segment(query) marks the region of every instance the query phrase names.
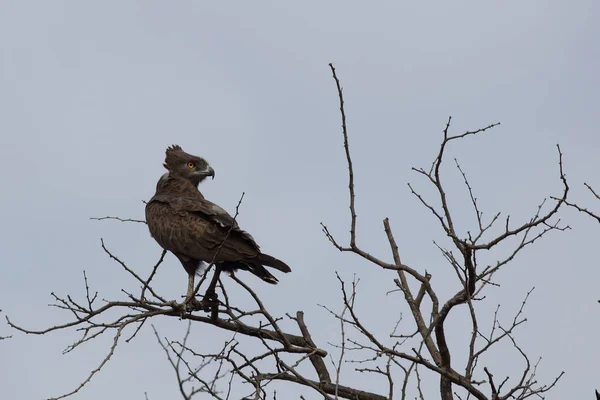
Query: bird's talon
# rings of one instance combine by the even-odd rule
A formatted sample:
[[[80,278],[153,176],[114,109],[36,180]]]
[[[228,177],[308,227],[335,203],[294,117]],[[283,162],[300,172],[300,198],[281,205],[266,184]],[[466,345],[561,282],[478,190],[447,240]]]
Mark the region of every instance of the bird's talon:
[[[183,304],[183,310],[188,313],[202,309],[203,309],[203,302],[199,301],[194,297],[186,299],[182,304]]]

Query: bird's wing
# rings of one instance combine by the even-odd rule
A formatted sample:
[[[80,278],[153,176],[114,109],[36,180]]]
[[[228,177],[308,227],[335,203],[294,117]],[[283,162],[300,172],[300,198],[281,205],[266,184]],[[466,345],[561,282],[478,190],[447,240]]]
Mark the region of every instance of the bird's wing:
[[[210,226],[208,222],[204,223],[200,220],[191,224],[188,222],[189,218],[177,212],[166,202],[157,199],[153,199],[146,204],[146,219],[151,235],[163,248],[172,252],[179,257],[188,258],[193,257],[188,251],[192,246],[196,247],[198,245],[196,237],[211,237],[205,233]],[[209,248],[214,247],[211,243],[203,240],[201,246]]]
[[[235,220],[223,209],[217,205],[202,198],[183,197],[171,198],[167,196],[156,196],[147,204],[147,218],[152,234],[162,247],[168,249],[177,248],[179,253],[206,261],[210,263],[218,250],[216,261],[235,261],[243,259],[256,257],[260,252],[259,247],[250,234],[240,229]],[[160,214],[160,218],[155,218],[158,224],[151,224],[153,214]],[[153,225],[157,225],[156,235],[153,231]],[[157,236],[161,236],[163,242],[169,242],[164,245]]]
[[[249,233],[240,229],[235,219],[221,207],[201,197],[188,197],[186,198],[179,198],[171,200],[170,203],[174,210],[194,213],[198,213],[206,217],[213,222],[224,228],[231,229],[231,233],[238,234],[250,242],[258,251],[260,247]]]
[[[214,222],[225,228],[239,228],[234,218],[219,206],[205,199],[188,197],[189,198],[177,198],[169,200],[169,204],[177,211],[191,212],[200,213],[207,217]]]

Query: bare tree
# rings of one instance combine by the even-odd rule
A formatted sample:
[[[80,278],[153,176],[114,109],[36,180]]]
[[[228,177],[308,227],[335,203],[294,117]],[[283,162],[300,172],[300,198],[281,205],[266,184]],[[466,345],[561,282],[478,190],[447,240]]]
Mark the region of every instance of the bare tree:
[[[71,318],[69,322],[38,330],[26,328],[8,318],[7,323],[17,331],[40,335],[72,329],[81,331],[81,337],[67,348],[67,353],[102,335],[113,335],[113,341],[104,358],[85,380],[68,392],[52,399],[61,399],[78,392],[106,365],[122,341],[130,341],[157,316],[174,317],[173,324],[187,319],[188,331],[181,340],[169,340],[154,329],[156,337],[174,371],[180,392],[184,399],[201,398],[230,399],[234,385],[245,387],[248,399],[277,399],[272,382],[286,382],[328,399],[378,400],[409,397],[426,398],[422,388],[424,376],[437,378],[441,400],[473,398],[483,400],[542,398],[561,379],[562,371],[550,382],[540,383],[536,376],[539,360],[532,360],[518,342],[516,332],[526,321],[524,310],[531,291],[525,294],[520,309],[505,323],[496,309],[490,326],[482,326],[478,304],[489,287],[496,285],[493,277],[527,247],[550,233],[570,229],[561,222],[559,214],[567,206],[575,207],[600,221],[598,216],[567,201],[569,186],[563,170],[563,154],[557,145],[557,181],[561,187],[559,193],[548,201],[542,199],[528,219],[516,223],[499,211],[485,218],[466,173],[455,158],[453,165],[462,176],[476,222],[476,229],[464,231],[448,205],[451,194],[442,177],[442,170],[451,166],[446,162],[449,148],[472,136],[484,134],[500,123],[457,134],[451,132],[451,117],[445,124],[440,147],[429,168],[412,168],[433,189],[434,197],[425,196],[409,184],[409,190],[431,214],[449,241],[449,246],[435,243],[456,277],[456,292],[447,298],[441,298],[439,287],[446,284],[421,267],[404,263],[389,220],[385,217],[383,225],[390,251],[389,256],[375,256],[358,243],[354,177],[342,88],[334,67],[330,64],[339,99],[343,139],[348,172],[350,235],[347,243],[334,235],[333,229],[322,223],[324,235],[340,252],[354,253],[370,267],[385,270],[410,313],[409,321],[391,321],[391,332],[384,335],[370,328],[357,308],[360,278],[347,282],[338,275],[341,312],[328,305],[324,308],[339,322],[341,336],[339,344],[316,343],[302,311],[274,316],[252,288],[232,274],[230,281],[241,289],[246,299],[233,298],[213,264],[207,269],[196,287],[196,293],[216,290],[217,303],[189,309],[181,302],[167,299],[153,288],[152,281],[165,256],[163,251],[147,278],[139,275],[101,242],[102,250],[129,276],[131,283],[119,299],[100,301],[83,273],[85,296],[81,299],[53,294],[54,306],[66,311]],[[207,324],[219,328],[225,336],[222,344],[205,354],[189,345],[189,334],[195,324]],[[523,368],[510,376],[500,376],[492,359],[484,358],[495,347],[508,344],[522,360]],[[471,320],[467,346],[450,351],[446,333],[453,323],[451,310],[464,309]],[[375,394],[343,379],[342,366],[348,363],[354,366],[355,371],[380,377],[387,388]],[[499,258],[483,263],[491,250],[501,248]],[[454,351],[467,356],[464,364],[453,361]],[[142,221],[116,217],[102,217],[123,222],[146,223]]]

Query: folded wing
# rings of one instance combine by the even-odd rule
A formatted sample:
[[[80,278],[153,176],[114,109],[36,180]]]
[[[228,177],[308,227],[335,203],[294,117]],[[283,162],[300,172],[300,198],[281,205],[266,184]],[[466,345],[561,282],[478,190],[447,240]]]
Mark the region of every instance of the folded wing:
[[[261,253],[259,246],[250,234],[240,229],[235,219],[219,206],[205,199],[198,192],[199,196],[171,198],[167,196],[156,196],[147,204],[147,216],[152,235],[162,247],[173,252],[178,257],[188,257],[207,262],[222,262],[225,270],[245,269],[271,283],[276,283],[277,279],[265,270],[264,265],[277,269],[283,272],[291,272],[289,266],[274,257]]]

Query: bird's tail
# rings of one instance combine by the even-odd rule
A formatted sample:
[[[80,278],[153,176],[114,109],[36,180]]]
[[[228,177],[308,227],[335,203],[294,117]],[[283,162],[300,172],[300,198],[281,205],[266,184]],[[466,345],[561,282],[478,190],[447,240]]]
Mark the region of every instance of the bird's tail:
[[[286,273],[291,272],[291,268],[288,265],[281,261],[267,254],[261,253],[258,257],[259,262],[264,265],[274,268],[278,270]]]
[[[264,281],[273,284],[278,284],[278,279],[269,272],[268,272],[264,266],[257,262],[243,261],[238,261],[236,262],[222,262],[222,270],[226,272],[234,272],[239,269],[248,271],[250,272]]]

